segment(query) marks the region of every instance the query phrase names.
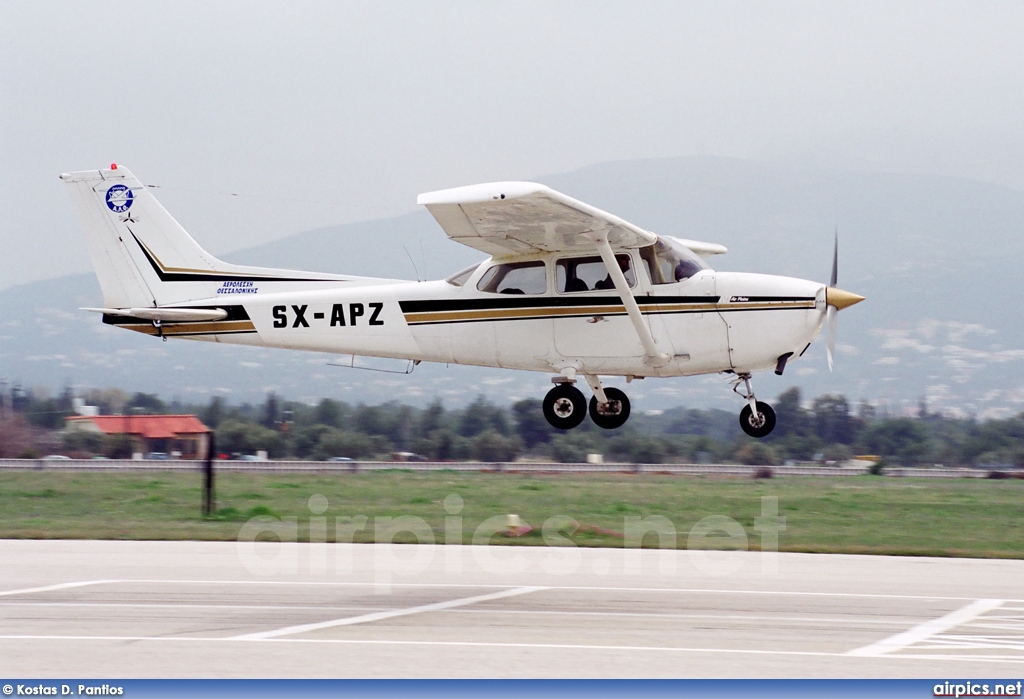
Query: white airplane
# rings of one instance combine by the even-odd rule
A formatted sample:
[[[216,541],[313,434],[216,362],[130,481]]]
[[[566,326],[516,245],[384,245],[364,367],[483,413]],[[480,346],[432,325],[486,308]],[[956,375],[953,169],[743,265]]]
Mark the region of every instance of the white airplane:
[[[777,421],[770,405],[756,399],[750,380],[753,372],[772,369],[781,375],[789,361],[802,355],[826,323],[828,330],[828,361],[832,367],[836,312],[864,299],[836,287],[836,255],[830,284],[779,276],[711,271],[703,258],[727,252],[721,245],[658,235],[539,184],[524,182],[487,183],[427,193],[418,197],[451,239],[491,255],[489,259],[438,281],[420,282],[251,267],[222,262],[203,250],[130,172],[117,166],[62,175],[83,228],[103,294],[102,322],[150,335],[352,355],[508,368],[551,373],[554,385],[542,402],[548,423],[564,431],[578,426],[588,414],[587,400],[575,384],[581,377],[590,387],[589,415],[598,426],[612,430],[626,423],[631,408],[623,391],[603,384],[602,377],[623,377],[627,380],[720,373],[731,375],[734,390],[746,403],[739,416],[742,429],[754,438],[769,435]]]

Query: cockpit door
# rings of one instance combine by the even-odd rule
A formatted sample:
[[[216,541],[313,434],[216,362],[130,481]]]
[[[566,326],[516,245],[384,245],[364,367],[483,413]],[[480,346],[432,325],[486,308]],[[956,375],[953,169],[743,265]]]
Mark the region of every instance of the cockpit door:
[[[642,356],[644,350],[604,264],[599,255],[580,255],[561,258],[555,261],[555,292],[552,309],[556,350],[561,356],[584,359],[615,358]],[[631,288],[637,293],[635,260],[629,253],[616,253],[616,257]]]
[[[723,362],[728,365],[728,347],[727,326],[718,311],[718,298],[715,273],[693,253],[672,241],[660,238],[655,245],[643,248],[639,252],[651,284],[652,299],[648,305],[653,333],[656,338],[664,337],[671,346],[673,355],[686,373],[699,373],[721,367]]]

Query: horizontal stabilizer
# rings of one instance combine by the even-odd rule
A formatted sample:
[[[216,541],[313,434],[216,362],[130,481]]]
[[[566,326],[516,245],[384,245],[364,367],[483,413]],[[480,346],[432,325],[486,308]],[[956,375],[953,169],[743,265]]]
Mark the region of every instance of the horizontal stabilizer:
[[[149,306],[144,308],[123,308],[119,309],[105,308],[85,308],[79,309],[108,315],[130,317],[152,320],[173,322],[190,321],[210,321],[221,320],[227,317],[228,313],[225,309],[154,308]]]

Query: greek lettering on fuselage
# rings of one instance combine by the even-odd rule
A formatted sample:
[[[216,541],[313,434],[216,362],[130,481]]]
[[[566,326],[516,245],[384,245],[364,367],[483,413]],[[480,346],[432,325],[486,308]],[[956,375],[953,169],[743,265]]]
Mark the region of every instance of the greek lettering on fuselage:
[[[309,311],[309,304],[288,306],[282,305],[272,306],[273,328],[308,328],[317,321],[329,322],[330,327],[347,326],[356,326],[360,324],[375,326],[384,325],[384,321],[378,318],[383,308],[383,303],[352,303],[344,304],[332,304],[329,315],[326,311]]]
[[[244,280],[224,281],[221,287],[217,289],[216,294],[254,294],[258,292],[258,288],[254,285],[253,281]]]

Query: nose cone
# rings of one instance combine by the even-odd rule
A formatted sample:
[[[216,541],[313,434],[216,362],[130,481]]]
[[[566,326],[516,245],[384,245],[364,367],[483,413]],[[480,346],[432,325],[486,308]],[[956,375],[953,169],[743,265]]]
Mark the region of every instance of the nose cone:
[[[863,301],[865,297],[833,287],[826,288],[826,305],[833,306],[838,310],[842,310]]]

